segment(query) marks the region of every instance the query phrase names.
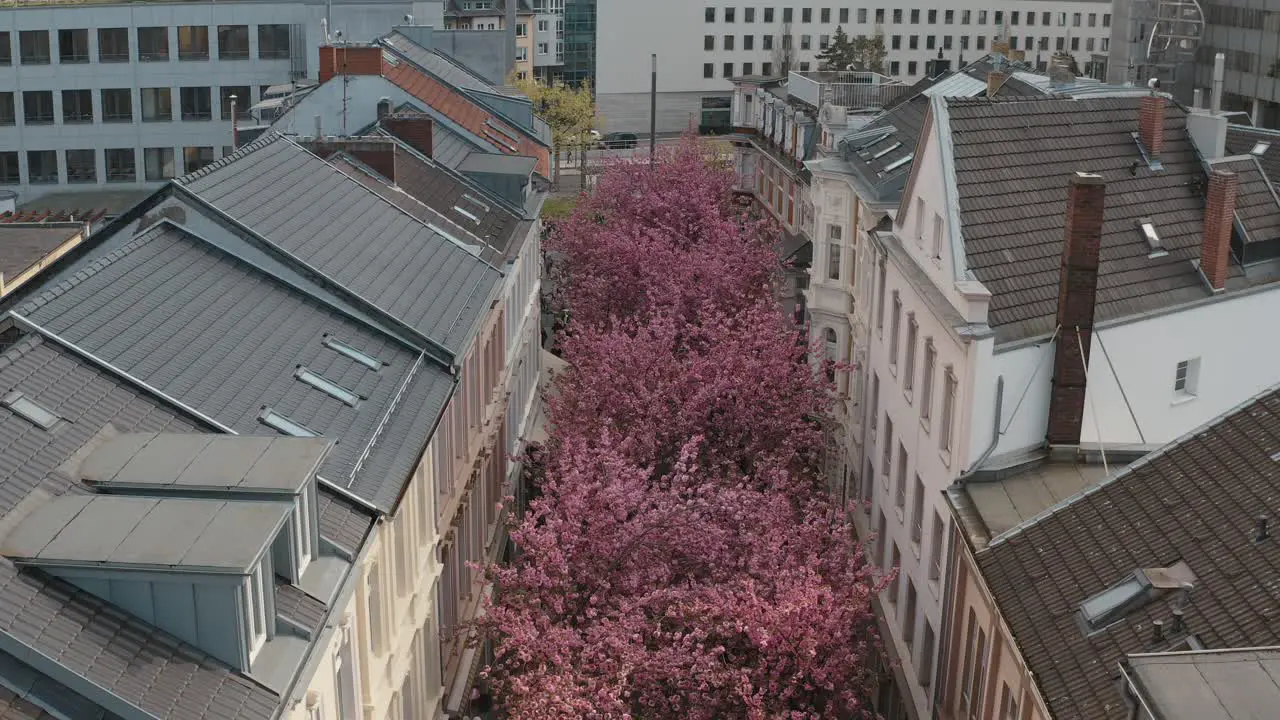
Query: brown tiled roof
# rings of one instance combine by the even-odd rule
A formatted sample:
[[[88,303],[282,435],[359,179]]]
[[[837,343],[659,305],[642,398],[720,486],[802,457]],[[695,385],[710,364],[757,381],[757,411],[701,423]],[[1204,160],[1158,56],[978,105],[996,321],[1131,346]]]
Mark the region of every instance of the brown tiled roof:
[[[492,142],[508,154],[537,158],[537,171],[545,177],[550,176],[550,160],[548,148],[533,140],[522,130],[502,119],[456,88],[448,86],[403,60],[395,64],[384,63],[384,77],[423,102],[442,113],[476,135]]]
[[[1237,125],[1229,125],[1226,138],[1226,155],[1248,155],[1259,142],[1266,143],[1270,146],[1258,157],[1263,169],[1274,184],[1280,184],[1280,131]]]
[[[1273,185],[1263,170],[1257,157],[1246,156],[1216,161],[1210,164],[1215,168],[1233,172],[1240,178],[1236,203],[1236,216],[1245,229],[1247,242],[1252,243],[1280,239],[1280,203]]]
[[[976,553],[977,564],[1055,720],[1120,720],[1130,714],[1114,683],[1119,661],[1128,654],[1152,651],[1152,621],[1159,619],[1170,629],[1172,616],[1167,595],[1131,612],[1116,624],[1087,637],[1077,619],[1079,604],[1138,570],[1185,562],[1197,578],[1184,610],[1185,626],[1207,649],[1280,645],[1280,532],[1259,543],[1252,540],[1257,516],[1280,516],[1280,385],[1210,424],[1140,461],[1117,476]]]
[[[1052,98],[948,99],[962,233],[968,267],[992,293],[989,320],[1000,342],[1053,332],[1064,229],[1068,177],[1077,170],[1100,174],[1108,182],[1098,290],[1098,320],[1106,320],[1208,296],[1199,274],[1190,261],[1199,257],[1204,211],[1204,172],[1185,128],[1185,111],[1171,103],[1166,107],[1162,170],[1150,170],[1135,138],[1140,98]],[[1151,216],[1169,254],[1154,259],[1137,222]],[[1240,276],[1239,268],[1232,265],[1232,277]]]
[[[0,213],[0,223],[74,222],[97,222],[105,218],[108,213],[106,209],[97,208],[81,210],[51,209],[25,209],[14,212],[8,212]]]
[[[12,280],[83,231],[83,226],[78,224],[26,225],[0,224],[0,271],[8,282]]]

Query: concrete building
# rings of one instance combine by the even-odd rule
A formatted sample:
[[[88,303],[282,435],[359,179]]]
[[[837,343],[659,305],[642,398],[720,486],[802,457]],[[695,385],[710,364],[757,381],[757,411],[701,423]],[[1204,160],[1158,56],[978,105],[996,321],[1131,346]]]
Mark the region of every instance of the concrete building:
[[[411,14],[424,24],[442,25],[440,2],[388,2],[359,0],[275,2],[184,3],[175,5],[95,2],[70,5],[36,0],[9,8],[0,19],[0,186],[18,191],[22,205],[57,190],[135,191],[132,202],[169,180],[229,154],[232,145],[231,96],[235,95],[239,114],[264,98],[267,88],[316,76],[315,59],[327,31],[351,40],[370,40]]]
[[[525,0],[512,0],[511,6],[504,0],[445,0],[444,19],[444,29],[464,31],[511,31],[508,11],[513,10],[515,26],[512,34],[515,45],[513,64],[516,80],[525,80],[534,76],[535,35],[533,31],[534,13]]]
[[[1225,156],[1227,122],[1222,114],[1190,113],[1158,96],[1103,89],[1046,99],[931,98],[909,175],[890,230],[870,233],[871,257],[862,260],[870,301],[859,307],[869,344],[861,370],[866,391],[859,498],[866,501],[879,564],[901,570],[883,605],[893,647],[911,673],[911,695],[921,716],[938,703],[938,639],[948,632],[947,512],[940,493],[954,482],[1045,458],[1046,447],[1084,447],[1118,457],[1170,441],[1276,381],[1273,365],[1251,359],[1258,340],[1225,329],[1263,320],[1280,305],[1280,288],[1268,260],[1275,247],[1280,207],[1256,156]],[[1090,177],[1077,183],[1107,183],[1105,218],[1098,199],[1089,209],[1103,253],[1092,255],[1097,293],[1054,304],[1075,279],[1062,279],[1064,230],[1070,244],[1083,213],[1062,188],[1077,169]]]
[[[1272,716],[1280,695],[1275,687],[1277,628],[1258,614],[1272,605],[1264,596],[1276,579],[1277,548],[1272,519],[1278,511],[1274,466],[1280,449],[1280,389],[1271,387],[1155,451],[1107,453],[1112,465],[1104,469],[1099,451],[974,476],[948,489],[947,498],[956,523],[950,553],[952,596],[944,642],[948,671],[942,679],[940,718],[1104,719],[1218,720]]]
[[[702,125],[704,111],[726,109],[733,90],[732,79],[741,76],[786,76],[789,70],[819,70],[816,55],[826,47],[838,26],[853,36],[883,33],[886,52],[884,74],[910,84],[926,76],[928,62],[942,57],[954,68],[996,49],[993,44],[1004,37],[1011,51],[1030,64],[1046,68],[1054,52],[1069,52],[1077,62],[1080,75],[1092,75],[1093,53],[1107,54],[1111,41],[1111,3],[1082,0],[1061,3],[1042,0],[1004,0],[994,3],[945,6],[917,2],[891,7],[815,7],[793,2],[768,7],[664,0],[640,3],[623,0],[598,0],[596,11],[596,33],[609,41],[597,44],[594,77],[599,109],[611,131],[649,131],[650,53],[658,54],[658,132],[677,132]]]
[[[77,215],[72,213],[12,211],[0,210],[0,298],[9,295],[23,285],[37,279],[43,271],[89,236],[96,227],[100,227],[105,214],[103,210],[91,210]]]

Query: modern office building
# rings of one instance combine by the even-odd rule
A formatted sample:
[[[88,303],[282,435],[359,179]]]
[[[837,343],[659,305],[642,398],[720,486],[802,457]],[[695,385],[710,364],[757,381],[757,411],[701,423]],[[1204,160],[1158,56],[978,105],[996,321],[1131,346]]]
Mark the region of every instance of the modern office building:
[[[1075,57],[1079,76],[1094,73],[1095,54],[1104,59],[1111,42],[1111,3],[1107,1],[1000,0],[989,3],[942,3],[920,0],[875,6],[817,6],[792,0],[772,6],[679,0],[652,0],[640,4],[629,0],[598,0],[597,36],[609,40],[596,46],[595,79],[599,109],[611,131],[649,130],[650,54],[658,54],[657,131],[674,132],[696,124],[705,103],[716,98],[722,102],[732,96],[732,78],[742,76],[786,76],[786,70],[819,70],[818,54],[828,46],[838,26],[851,36],[883,34],[886,53],[881,73],[911,84],[925,76],[929,60],[950,60],[953,69],[988,53],[1000,38],[1007,40],[1010,56],[1045,69],[1053,54],[1064,51]]]
[[[125,205],[169,179],[197,169],[230,153],[232,146],[232,95],[239,114],[263,99],[269,88],[315,77],[318,49],[328,35],[356,41],[370,41],[412,14],[419,23],[443,26],[441,3],[354,0],[271,2],[195,2],[178,4],[98,2],[71,5],[29,0],[0,14],[0,187],[17,192],[20,206],[55,192],[92,190],[111,195]]]
[[[597,0],[567,0],[564,12],[565,31],[563,40],[564,44],[564,58],[561,73],[565,82],[575,85],[590,84],[595,87],[597,7]]]

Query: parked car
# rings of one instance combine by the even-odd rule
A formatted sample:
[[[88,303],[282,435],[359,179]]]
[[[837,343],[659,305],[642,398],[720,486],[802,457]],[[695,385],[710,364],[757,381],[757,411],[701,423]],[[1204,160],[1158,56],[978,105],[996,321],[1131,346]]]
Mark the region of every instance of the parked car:
[[[599,145],[601,149],[633,149],[637,147],[638,141],[637,135],[633,133],[610,133],[603,136],[600,141]]]

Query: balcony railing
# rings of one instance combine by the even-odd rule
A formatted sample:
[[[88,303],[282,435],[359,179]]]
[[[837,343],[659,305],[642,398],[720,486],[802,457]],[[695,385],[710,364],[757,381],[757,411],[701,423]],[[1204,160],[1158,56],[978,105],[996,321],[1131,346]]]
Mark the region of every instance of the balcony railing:
[[[828,103],[852,109],[877,109],[900,97],[909,87],[894,79],[873,72],[840,71],[796,72],[791,71],[788,80],[788,94],[816,108]]]

